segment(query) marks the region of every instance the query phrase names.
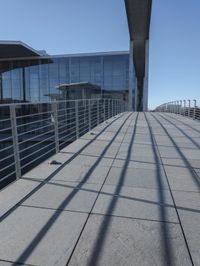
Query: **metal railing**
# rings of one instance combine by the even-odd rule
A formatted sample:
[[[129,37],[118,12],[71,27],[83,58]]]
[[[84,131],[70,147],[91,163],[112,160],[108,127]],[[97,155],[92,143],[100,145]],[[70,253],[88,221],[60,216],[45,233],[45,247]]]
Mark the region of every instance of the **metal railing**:
[[[157,112],[163,112],[174,113],[180,115],[181,115],[192,118],[198,120],[200,120],[200,101],[198,101],[195,99],[193,100],[182,100],[170,102],[163,104],[159,106],[154,110]]]
[[[86,99],[82,100],[57,101],[49,103],[28,103],[6,104],[0,105],[0,188],[10,182],[21,177],[21,175],[28,171],[52,155],[59,152],[64,147],[95,127],[95,126],[112,117],[120,113],[127,111],[127,103],[121,100],[115,99]]]

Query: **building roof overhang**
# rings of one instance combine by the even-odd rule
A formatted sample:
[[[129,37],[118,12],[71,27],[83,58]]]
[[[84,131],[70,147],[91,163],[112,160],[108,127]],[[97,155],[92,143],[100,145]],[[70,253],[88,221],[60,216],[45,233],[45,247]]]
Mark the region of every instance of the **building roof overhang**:
[[[26,44],[20,41],[0,41],[0,59],[6,58],[31,57],[36,57],[41,56],[41,53],[38,51],[30,47]]]
[[[133,41],[133,57],[135,68],[137,78],[144,78],[145,72],[145,57],[146,45],[146,41],[149,40],[149,36],[150,20],[151,16],[152,0],[125,0],[125,4],[128,22],[129,32],[130,36],[130,40]]]

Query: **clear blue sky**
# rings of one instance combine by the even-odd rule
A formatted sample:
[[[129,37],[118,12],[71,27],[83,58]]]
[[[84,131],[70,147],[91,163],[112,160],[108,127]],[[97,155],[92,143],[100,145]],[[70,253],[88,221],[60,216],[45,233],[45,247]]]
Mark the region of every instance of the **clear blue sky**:
[[[76,53],[87,52],[105,51],[128,50],[129,46],[129,37],[125,9],[123,0],[0,0],[1,8],[0,24],[1,26],[1,40],[19,40],[23,41],[36,49],[44,49],[50,54]],[[151,26],[150,51],[149,90],[149,105],[151,108],[163,102],[179,99],[188,98],[200,98],[200,0],[153,0],[153,4]]]

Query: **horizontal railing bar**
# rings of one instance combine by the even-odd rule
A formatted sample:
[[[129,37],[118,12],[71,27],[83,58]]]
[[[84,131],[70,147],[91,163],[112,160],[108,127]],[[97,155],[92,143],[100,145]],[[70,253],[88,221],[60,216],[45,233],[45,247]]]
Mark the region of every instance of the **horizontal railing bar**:
[[[29,162],[21,167],[21,169],[23,169],[29,165],[31,163],[32,163],[37,160],[49,153],[53,150],[55,150],[55,147],[53,148],[40,156]]]
[[[64,121],[69,120],[74,120],[75,118],[75,113],[73,117],[67,117],[66,119],[60,120],[58,120],[58,122],[62,122],[64,120]],[[69,116],[69,115],[70,114],[66,115]]]
[[[51,117],[50,117],[48,118],[47,118],[35,121],[22,124],[17,125],[17,128],[24,126],[31,125],[31,124],[38,123],[50,120],[51,122]]]
[[[16,164],[14,162],[8,165],[3,168],[0,169],[0,172],[2,172],[6,169]]]
[[[62,140],[67,138],[73,134],[74,134],[73,137],[77,137],[76,136],[75,132],[72,132],[68,134],[67,135],[60,138],[60,141],[62,141]]]
[[[12,174],[16,174],[16,171],[14,171],[12,172],[0,179],[0,182],[2,182],[6,179],[10,177]]]
[[[72,123],[66,123],[62,125],[59,125],[58,128],[59,129],[66,127],[71,128],[71,126],[74,126],[75,122],[70,122]]]
[[[75,110],[68,112],[64,112],[63,114],[63,112],[60,114],[58,114],[58,118],[59,117],[66,115],[70,115],[68,114],[72,115],[70,114],[75,114]],[[58,111],[58,113],[59,113],[59,112]]]
[[[58,127],[59,132],[62,132],[63,127],[65,131],[66,126],[68,131],[69,130],[75,129],[76,126],[75,123],[73,124],[71,124],[69,128],[69,124],[67,125],[65,125]]]
[[[10,130],[11,132],[11,127],[6,128],[0,129],[0,132],[6,131]]]
[[[12,154],[8,156],[3,158],[4,159],[0,159],[0,163],[1,162],[9,158],[14,157],[14,154]]]
[[[0,149],[0,152],[2,152],[8,149],[13,148],[13,144],[11,144],[11,145],[2,149]]]
[[[12,140],[12,136],[2,139],[0,139],[0,142],[3,142],[10,139],[11,140]]]
[[[3,122],[10,121],[10,117],[5,119],[0,119],[1,124]],[[1,108],[1,103],[0,106]]]
[[[32,145],[20,150],[19,153],[21,153],[25,151],[38,145],[44,142],[50,140],[48,139],[54,138],[54,134],[53,136],[51,136],[43,140]]]
[[[20,119],[29,117],[32,116],[30,117],[34,116],[47,114],[51,114],[52,112],[53,111],[49,111],[47,112],[35,113],[21,116],[17,116],[16,119]]]
[[[76,136],[72,136],[72,137],[61,143],[59,143],[59,146],[63,145],[63,144],[68,142],[72,140],[72,139],[76,139]]]
[[[60,132],[59,133],[59,134],[63,134],[63,133],[68,131],[72,129],[75,129],[76,127],[76,124],[75,126],[69,129],[64,130]],[[74,130],[73,133],[76,133],[76,131]]]
[[[24,135],[28,134],[32,132],[34,134],[33,132],[40,130],[41,130],[48,127],[52,127],[54,124],[53,123],[45,126],[44,126],[36,128],[33,129],[26,132],[18,133],[19,138],[20,137]]]
[[[55,145],[55,142],[51,142],[53,143],[48,143],[50,144],[43,146],[45,147],[42,147],[39,149],[35,151],[30,154],[27,155],[20,158],[20,161],[22,161],[35,154],[39,152],[44,149],[53,144]]]
[[[24,141],[19,142],[19,145],[26,143],[28,141],[30,141],[37,138],[50,133],[50,132],[54,132],[54,129],[51,130],[42,134],[37,135],[32,138],[27,139]]]

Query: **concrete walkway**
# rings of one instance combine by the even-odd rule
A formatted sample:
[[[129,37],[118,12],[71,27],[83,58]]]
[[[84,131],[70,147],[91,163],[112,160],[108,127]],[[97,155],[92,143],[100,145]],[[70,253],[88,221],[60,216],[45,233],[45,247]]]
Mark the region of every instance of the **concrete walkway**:
[[[15,265],[19,263],[23,265],[83,265],[93,266],[97,265],[108,266],[125,265],[130,266],[181,265],[200,265],[200,123],[186,118],[171,114],[155,113],[127,113],[111,119],[95,128],[92,133],[88,133],[36,168],[28,173],[21,179],[0,192],[0,266]],[[55,165],[48,164],[53,159],[60,163]]]

